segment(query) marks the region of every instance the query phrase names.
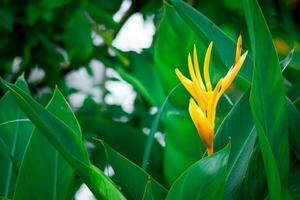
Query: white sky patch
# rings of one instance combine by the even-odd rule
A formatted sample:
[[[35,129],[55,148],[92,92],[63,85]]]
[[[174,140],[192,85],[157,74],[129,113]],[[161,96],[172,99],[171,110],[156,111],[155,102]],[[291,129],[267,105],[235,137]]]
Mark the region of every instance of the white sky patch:
[[[12,72],[15,73],[19,71],[20,69],[20,65],[22,61],[22,58],[20,57],[15,57],[12,64]]]
[[[36,67],[32,69],[29,74],[28,81],[30,83],[38,82],[39,81],[43,79],[44,79],[45,75],[45,71],[43,69]]]
[[[76,193],[75,196],[75,200],[80,200],[84,199],[91,200],[96,200],[96,199],[92,193],[89,189],[85,184],[82,184],[79,189]]]
[[[125,13],[130,7],[132,3],[132,1],[128,0],[124,0],[121,5],[119,10],[114,14],[113,19],[115,22],[119,22],[124,15]]]
[[[140,53],[143,48],[148,48],[152,45],[153,36],[155,32],[155,26],[153,22],[153,18],[150,17],[145,20],[143,18],[142,14],[138,13],[132,15],[123,26],[122,28],[113,42],[113,46],[121,50],[126,51],[135,51],[139,53]]]
[[[102,81],[102,79],[104,71],[104,64],[97,60],[93,60],[90,62],[90,66],[92,71],[92,76],[87,72],[85,68],[81,68],[68,74],[66,78],[67,85],[71,88],[74,88],[80,91],[69,96],[69,101],[72,106],[73,107],[77,108],[81,106],[85,98],[89,95],[97,102],[101,102],[101,100],[103,92],[99,86],[99,85]]]
[[[165,136],[162,132],[158,131],[155,133],[155,138],[159,143],[161,146],[165,147]],[[149,135],[151,131],[151,129],[146,127],[145,126],[142,130],[142,131],[145,135]]]
[[[107,104],[114,105],[112,104],[120,105],[124,111],[128,113],[132,113],[134,109],[134,101],[136,97],[136,93],[131,85],[125,82],[117,81],[107,81],[105,85],[107,89],[110,93],[105,97],[105,101]]]

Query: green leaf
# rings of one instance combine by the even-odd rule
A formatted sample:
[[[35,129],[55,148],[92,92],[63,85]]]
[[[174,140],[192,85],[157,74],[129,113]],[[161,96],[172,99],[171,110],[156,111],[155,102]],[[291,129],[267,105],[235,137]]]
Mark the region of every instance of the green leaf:
[[[33,129],[33,125],[27,117],[17,105],[11,92],[7,92],[0,101],[0,143],[1,141],[0,156],[0,195],[11,198],[15,187],[16,178],[18,175],[18,171],[23,159],[24,153]],[[16,84],[21,88],[29,95],[29,90],[23,76],[22,76],[17,80]]]
[[[164,199],[167,194],[167,190],[158,182],[154,179],[141,168],[116,151],[108,145],[103,141],[99,140],[100,144],[104,147],[108,164],[112,166],[115,174],[114,177],[121,186],[124,193],[127,194],[129,199],[142,199],[145,191],[149,192],[154,199]],[[148,188],[151,187],[151,190]]]
[[[150,132],[147,138],[147,141],[145,147],[143,159],[142,163],[142,167],[145,171],[146,170],[148,165],[152,147],[154,140],[155,133],[157,132],[158,127],[162,113],[163,113],[166,106],[170,97],[173,93],[181,84],[177,84],[169,93],[162,104],[152,123]]]
[[[288,99],[287,98],[288,106],[288,110],[289,118],[288,116],[289,132],[290,142],[291,146],[295,152],[299,159],[300,159],[300,131],[299,133],[300,127],[300,114],[299,112],[293,103]]]
[[[71,196],[67,197],[70,187],[74,180],[75,174],[71,167],[44,136],[43,133],[38,133],[39,129],[35,129],[31,137],[22,163],[17,181],[16,188],[14,195],[14,199],[65,199],[73,197]],[[58,89],[55,89],[54,94],[46,109],[57,116],[61,121],[65,123],[80,137],[81,133],[79,125],[69,106]]]
[[[187,169],[174,183],[170,189],[167,198],[165,198],[169,200],[178,199],[186,200],[184,199],[200,199],[215,200],[222,199],[225,183],[227,164],[230,151],[230,145],[227,145],[227,147],[221,151],[217,152],[210,156],[204,158],[200,160]]]
[[[1,79],[1,81],[12,93],[16,100],[16,101],[29,118],[39,130],[51,143],[74,169],[76,172],[88,186],[96,197],[100,199],[124,199],[124,197],[109,178],[104,175],[101,171],[91,164],[88,157],[88,153],[79,135],[74,132],[70,127],[60,120],[54,115],[45,109],[28,95],[20,88]]]
[[[289,163],[289,146],[288,139],[287,116],[287,111],[285,95],[282,76],[278,58],[272,40],[271,34],[257,1],[252,1],[244,0],[244,7],[246,15],[248,29],[250,37],[254,63],[252,86],[250,98],[250,104],[254,120],[263,157],[266,172],[268,180],[268,187],[271,199],[283,199],[288,197],[287,186]]]
[[[235,104],[222,123],[216,133],[215,144],[216,149],[220,149],[228,143],[229,138],[232,144],[228,163],[228,171],[225,188],[224,195],[224,199],[238,199],[238,192],[247,171],[251,156],[254,146],[256,139],[256,132],[254,128],[249,102],[249,89],[239,101]]]
[[[217,26],[205,16],[201,13],[183,1],[179,0],[168,0],[174,7],[177,12],[182,18],[189,26],[200,39],[207,45],[208,45],[210,41],[214,41],[214,47],[215,51],[223,64],[229,69],[232,65],[234,60],[235,55],[236,43],[228,36]],[[245,61],[244,65],[239,73],[240,76],[244,78],[243,83],[248,87],[251,80],[252,74],[252,60],[248,57]]]

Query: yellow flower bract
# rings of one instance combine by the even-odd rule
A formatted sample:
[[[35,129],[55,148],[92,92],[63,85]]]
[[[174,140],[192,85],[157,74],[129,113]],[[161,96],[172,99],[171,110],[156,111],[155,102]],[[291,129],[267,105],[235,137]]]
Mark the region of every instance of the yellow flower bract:
[[[193,57],[193,61],[190,52],[188,58],[188,66],[189,72],[191,79],[186,78],[177,68],[175,70],[176,74],[183,85],[193,98],[190,98],[189,107],[189,112],[193,122],[202,140],[207,148],[208,154],[209,155],[213,154],[214,133],[215,119],[217,104],[219,100],[222,95],[229,87],[232,83],[234,79],[237,75],[243,64],[247,55],[247,50],[241,57],[242,42],[242,38],[243,37],[239,36],[237,43],[235,60],[234,63],[228,72],[226,76],[220,79],[213,90],[212,85],[210,79],[209,71],[209,67],[213,42],[210,43],[207,49],[204,61],[204,70],[203,68],[204,82],[200,72],[196,48],[194,45]]]

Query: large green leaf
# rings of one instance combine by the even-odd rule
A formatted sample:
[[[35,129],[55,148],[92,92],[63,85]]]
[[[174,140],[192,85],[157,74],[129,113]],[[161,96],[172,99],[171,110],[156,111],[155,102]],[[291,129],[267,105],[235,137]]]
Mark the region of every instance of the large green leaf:
[[[148,187],[152,187],[150,191],[148,190],[149,195],[153,197],[153,199],[164,199],[167,194],[167,190],[158,182],[154,179],[141,168],[116,151],[103,141],[99,141],[102,146],[105,150],[106,160],[107,158],[107,164],[111,165],[115,174],[114,177],[121,187],[123,192],[127,195],[129,199],[142,199],[143,196]]]
[[[39,129],[35,129],[32,135],[23,160],[18,178],[14,195],[14,199],[67,199],[73,196],[66,196],[69,194],[71,185],[75,176],[73,169],[71,167],[57,151],[42,133],[38,133]],[[58,89],[56,89],[53,96],[46,109],[57,116],[61,120],[65,123],[80,137],[81,133],[79,125],[66,101]]]
[[[225,188],[224,195],[224,199],[237,199],[239,190],[246,173],[256,139],[256,132],[254,128],[249,102],[249,90],[243,96],[234,106],[222,123],[216,133],[215,144],[216,150],[220,149],[227,144],[229,137],[232,145],[228,163],[228,171]]]
[[[232,66],[234,59],[235,55],[236,43],[228,36],[217,26],[205,16],[201,13],[183,1],[179,0],[168,0],[174,7],[177,12],[182,18],[189,26],[200,39],[207,45],[208,45],[210,41],[213,41],[214,43],[215,52],[217,53],[220,60],[228,69]],[[252,60],[248,57],[245,62],[244,65],[239,74],[245,79],[239,81],[243,81],[246,87],[249,86],[249,82],[251,81],[252,73]]]
[[[30,137],[32,132],[33,126],[31,122],[23,112],[17,105],[11,92],[7,92],[0,101],[0,144],[1,142],[0,155],[0,196],[3,196],[11,198],[15,187],[16,177],[17,177],[19,168],[22,162],[24,153]],[[29,95],[29,90],[23,76],[22,76],[17,80],[16,84],[21,88]]]
[[[257,1],[252,1],[244,0],[244,6],[251,43],[254,63],[252,86],[250,98],[250,104],[262,152],[265,168],[268,179],[268,186],[271,199],[280,199],[287,198],[287,183],[289,164],[289,147],[287,121],[287,106],[285,96],[282,76],[278,58],[272,40],[271,34]]]
[[[102,199],[124,199],[124,197],[109,178],[105,176],[102,172],[90,163],[87,151],[79,135],[74,132],[70,127],[60,120],[54,115],[45,109],[28,95],[20,88],[1,79],[1,81],[12,93],[16,100],[16,101],[29,118],[40,131],[39,133],[43,133],[44,135],[74,169],[76,172],[88,186],[97,198]]]
[[[222,199],[227,171],[227,164],[230,151],[230,144],[221,151],[217,152],[210,156],[204,158],[200,160],[187,169],[174,183],[170,189],[167,198],[168,200],[179,199],[185,200],[186,199],[199,199],[215,200]]]

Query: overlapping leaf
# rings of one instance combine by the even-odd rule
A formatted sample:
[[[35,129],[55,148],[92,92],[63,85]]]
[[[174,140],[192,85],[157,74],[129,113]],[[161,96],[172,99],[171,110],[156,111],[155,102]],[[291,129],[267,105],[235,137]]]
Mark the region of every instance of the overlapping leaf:
[[[124,197],[109,178],[105,176],[102,172],[90,163],[87,150],[85,148],[80,136],[74,132],[70,127],[60,120],[54,115],[45,109],[34,100],[21,89],[15,85],[5,82],[3,79],[2,82],[12,93],[16,100],[18,104],[34,124],[40,131],[63,156],[89,187],[94,194],[97,198],[114,199],[124,199]]]

